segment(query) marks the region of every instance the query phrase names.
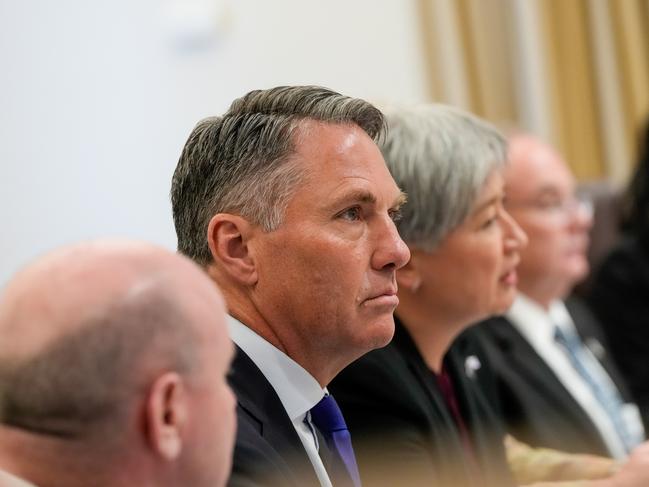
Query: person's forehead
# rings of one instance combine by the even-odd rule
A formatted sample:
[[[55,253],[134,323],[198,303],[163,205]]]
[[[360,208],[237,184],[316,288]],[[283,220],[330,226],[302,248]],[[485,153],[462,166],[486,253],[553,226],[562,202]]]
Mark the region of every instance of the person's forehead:
[[[319,192],[326,193],[327,197],[340,193],[361,191],[364,186],[366,191],[387,191],[398,193],[398,189],[375,142],[359,126],[348,124],[335,125],[331,124],[321,124],[306,131],[304,136],[299,137],[294,162],[302,166],[304,173],[301,189],[311,192]]]
[[[544,191],[571,192],[574,185],[574,179],[567,165],[557,153],[546,147],[539,147],[537,151],[532,151],[511,161],[507,173],[506,183],[508,194],[520,194],[526,196],[533,196]]]
[[[352,123],[330,123],[311,121],[305,121],[298,128],[295,135],[294,153],[293,160],[308,167],[313,160],[320,164],[323,160],[334,161],[360,154],[382,158],[377,145],[361,127]]]

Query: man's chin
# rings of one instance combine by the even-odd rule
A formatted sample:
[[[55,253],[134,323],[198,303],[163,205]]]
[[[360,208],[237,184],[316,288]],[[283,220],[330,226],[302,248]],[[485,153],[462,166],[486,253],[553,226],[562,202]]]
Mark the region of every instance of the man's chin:
[[[378,321],[365,325],[363,334],[355,337],[358,349],[362,351],[362,355],[375,349],[382,348],[389,344],[393,337],[395,329],[393,316],[391,315]]]
[[[565,269],[567,269],[570,280],[572,285],[577,284],[588,276],[590,269],[588,261],[584,258],[576,258],[566,265]]]

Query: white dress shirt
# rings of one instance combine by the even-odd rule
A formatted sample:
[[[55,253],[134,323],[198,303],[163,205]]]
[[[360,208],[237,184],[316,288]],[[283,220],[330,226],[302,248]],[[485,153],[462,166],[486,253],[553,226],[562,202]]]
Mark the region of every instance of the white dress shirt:
[[[527,297],[519,293],[515,301],[506,316],[513,325],[523,336],[554,373],[559,380],[593,422],[613,458],[622,459],[627,456],[624,445],[612,421],[606,411],[596,398],[591,388],[574,367],[565,352],[555,340],[554,334],[555,326],[577,334],[574,323],[564,303],[558,300],[552,302],[548,311]],[[636,434],[643,434],[642,427],[636,405],[625,404],[622,413],[628,427]],[[610,382],[616,389],[609,375],[586,346],[587,353],[592,356],[592,373],[597,375],[598,379]]]
[[[228,316],[228,325],[231,338],[248,356],[260,370],[276,392],[294,427],[300,439],[313,466],[322,487],[333,487],[318,452],[319,447],[310,418],[310,411],[328,392],[322,388],[313,376],[292,359],[235,318]]]
[[[25,480],[7,472],[3,470],[0,470],[0,487],[36,487],[34,484],[30,483]]]

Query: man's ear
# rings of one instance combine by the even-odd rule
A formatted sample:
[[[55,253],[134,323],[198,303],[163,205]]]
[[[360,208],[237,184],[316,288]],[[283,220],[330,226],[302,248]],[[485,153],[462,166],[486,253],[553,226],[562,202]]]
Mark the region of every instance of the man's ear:
[[[208,242],[212,257],[228,274],[241,283],[248,285],[255,284],[258,277],[254,259],[249,249],[248,242],[254,227],[245,219],[239,216],[225,213],[220,213],[213,216],[208,226]]]
[[[146,403],[146,420],[148,441],[153,451],[166,460],[172,461],[180,455],[182,448],[182,431],[186,424],[188,411],[187,398],[182,379],[176,372],[167,372],[156,379],[149,392]]]
[[[415,251],[411,251],[411,257],[407,264],[396,272],[396,278],[398,287],[412,294],[416,293],[421,285],[422,280],[418,265],[418,259]]]

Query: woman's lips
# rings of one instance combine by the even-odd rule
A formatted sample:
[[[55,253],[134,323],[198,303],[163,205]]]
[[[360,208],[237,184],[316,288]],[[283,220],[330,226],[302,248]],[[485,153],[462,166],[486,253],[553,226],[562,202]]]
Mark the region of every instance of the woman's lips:
[[[516,286],[518,281],[517,273],[515,269],[512,269],[501,276],[500,281],[504,284],[510,286]]]

